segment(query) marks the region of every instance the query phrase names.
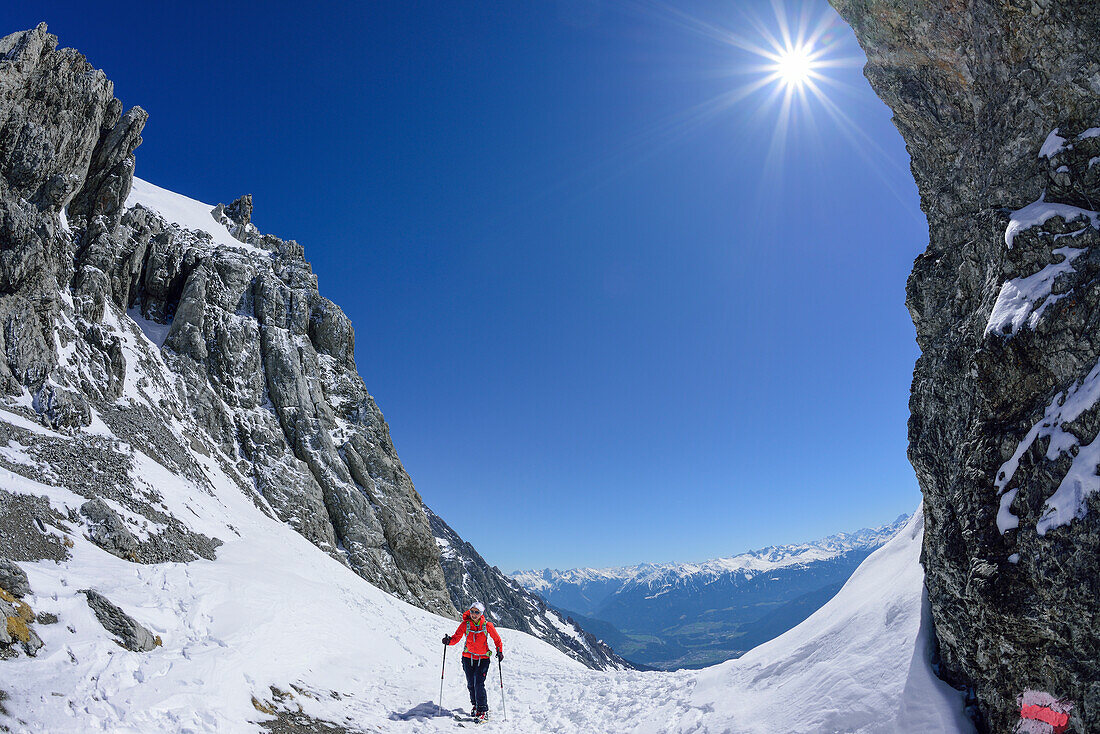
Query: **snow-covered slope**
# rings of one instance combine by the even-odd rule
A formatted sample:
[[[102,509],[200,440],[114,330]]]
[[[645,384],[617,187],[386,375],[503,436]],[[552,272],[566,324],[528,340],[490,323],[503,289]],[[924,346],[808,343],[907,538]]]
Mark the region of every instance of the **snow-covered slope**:
[[[932,652],[931,619],[919,561],[923,529],[923,513],[919,510],[896,536],[864,562],[835,597],[796,628],[734,660],[700,672],[691,698],[694,706],[712,707],[711,720],[725,723],[728,734],[755,732],[885,732],[898,733],[969,732],[973,730],[963,713],[962,695],[935,677],[930,663]]]
[[[73,547],[68,561],[24,563],[34,593],[25,600],[38,612],[56,614],[61,623],[38,626],[46,646],[37,656],[5,661],[6,725],[18,732],[110,731],[115,732],[253,732],[274,719],[260,708],[340,725],[351,731],[453,731],[451,719],[435,716],[443,649],[437,639],[455,623],[384,594],[283,524],[262,513],[212,461],[203,464],[211,492],[159,473],[158,480],[175,485],[165,495],[165,506],[190,517],[195,529],[226,538],[216,560],[138,566],[115,557],[74,532],[67,536]],[[793,631],[737,660],[698,673],[593,672],[530,635],[502,629],[508,721],[504,722],[496,670],[489,700],[497,715],[489,730],[503,732],[965,732],[960,697],[931,675],[919,553],[922,521],[919,513],[900,536],[871,556],[834,600]],[[164,644],[148,653],[129,652],[116,645],[94,618],[79,590],[97,588],[158,636]],[[65,490],[7,476],[7,489],[46,497],[64,514],[84,501]],[[455,649],[448,657],[442,705],[452,709],[467,702]],[[157,472],[156,464],[136,450],[144,470]]]

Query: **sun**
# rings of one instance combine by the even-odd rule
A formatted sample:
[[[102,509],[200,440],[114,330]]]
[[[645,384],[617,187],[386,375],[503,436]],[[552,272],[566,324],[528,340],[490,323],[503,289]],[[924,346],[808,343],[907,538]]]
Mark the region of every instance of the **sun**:
[[[721,3],[720,17],[694,16],[666,0],[628,0],[629,4],[680,31],[688,31],[722,47],[717,67],[706,72],[708,77],[734,81],[713,95],[651,124],[629,141],[629,146],[648,150],[658,148],[694,129],[735,110],[738,122],[760,132],[765,156],[763,168],[769,178],[782,170],[788,140],[818,141],[819,126],[830,123],[852,144],[857,154],[877,167],[879,158],[887,157],[850,114],[844,102],[853,98],[863,105],[867,90],[846,80],[848,69],[863,67],[867,61],[838,14],[819,0],[781,0]],[[770,5],[771,13],[761,11]]]
[[[788,87],[801,88],[808,82],[815,73],[814,55],[808,47],[802,45],[787,47],[775,55],[774,71],[779,81]]]
[[[850,144],[853,151],[882,176],[884,182],[892,191],[891,176],[881,168],[892,157],[861,127],[859,117],[850,114],[850,101],[862,107],[870,101],[867,84],[850,82],[850,70],[863,67],[867,60],[838,14],[820,0],[777,0],[721,3],[721,16],[702,17],[687,13],[668,0],[628,0],[631,6],[671,25],[675,30],[690,32],[719,45],[723,52],[718,67],[708,72],[710,78],[737,80],[714,95],[655,122],[630,141],[630,146],[647,150],[656,149],[692,130],[735,110],[738,122],[759,135],[764,158],[761,170],[770,183],[781,184],[788,141],[796,140],[811,146],[821,144],[820,129],[827,124]],[[762,10],[770,5],[771,13]]]

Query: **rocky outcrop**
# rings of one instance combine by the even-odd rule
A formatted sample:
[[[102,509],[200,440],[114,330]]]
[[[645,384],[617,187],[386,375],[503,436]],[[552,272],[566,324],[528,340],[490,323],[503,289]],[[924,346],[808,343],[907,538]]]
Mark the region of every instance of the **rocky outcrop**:
[[[136,560],[138,547],[138,543],[121,518],[100,499],[96,498],[83,504],[80,513],[87,519],[90,539],[106,551],[126,560]]]
[[[1020,719],[1020,702],[1041,694],[1070,707],[1070,731],[1100,732],[1100,478],[1096,477],[1100,456],[1100,263],[1100,45],[1100,5],[1087,1],[1004,0],[946,3],[923,0],[831,0],[867,51],[866,77],[890,108],[907,145],[930,230],[929,249],[916,260],[906,292],[921,352],[912,385],[909,453],[925,497],[926,530],[923,557],[944,678],[975,691],[981,727],[988,731],[1012,731]]]
[[[16,563],[4,558],[0,558],[0,588],[2,588],[15,597],[23,597],[30,593],[30,589],[26,573]]]
[[[44,645],[41,639],[32,625],[36,620],[35,614],[28,604],[16,598],[16,594],[0,584],[0,659],[14,657],[21,651],[30,656],[35,656]],[[29,594],[29,587],[25,591]]]
[[[119,645],[133,652],[149,652],[162,644],[160,639],[100,593],[90,589],[81,591],[85,596],[88,604],[105,630],[116,636]]]
[[[496,625],[525,632],[542,639],[588,667],[599,670],[630,669],[634,666],[619,656],[607,645],[585,630],[571,618],[564,617],[537,595],[525,589],[494,566],[490,566],[470,543],[466,542],[440,518],[429,510],[428,515],[441,553],[443,567],[451,597],[458,609],[467,609],[477,600],[486,605],[486,614]]]
[[[220,539],[204,537],[158,509],[160,488],[141,483],[133,448],[200,488],[208,484],[201,462],[212,459],[263,509],[289,523],[312,542],[377,585],[419,606],[445,614],[454,613],[424,508],[393,447],[385,421],[355,369],[353,326],[337,305],[319,295],[317,282],[299,244],[260,233],[251,222],[253,200],[247,195],[209,214],[206,230],[226,226],[229,245],[201,229],[186,229],[143,206],[127,203],[146,114],[140,107],[124,111],[109,81],[76,51],[56,48],[57,39],[43,26],[0,39],[0,387],[11,411],[38,420],[55,433],[29,431],[14,422],[3,423],[2,433],[25,449],[26,461],[0,460],[8,468],[30,478],[58,484],[89,499],[71,521],[84,526],[87,537],[116,556],[139,563],[212,558]],[[162,343],[150,344],[131,318],[166,332]]]

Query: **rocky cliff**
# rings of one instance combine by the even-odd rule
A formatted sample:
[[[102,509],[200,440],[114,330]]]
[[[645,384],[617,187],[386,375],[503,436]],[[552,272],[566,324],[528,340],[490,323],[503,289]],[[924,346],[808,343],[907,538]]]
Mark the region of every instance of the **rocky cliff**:
[[[974,691],[981,726],[987,731],[1010,732],[1021,722],[1021,705],[1038,702],[1068,716],[1071,732],[1100,732],[1100,440],[1100,214],[1100,6],[1090,0],[975,0],[966,3],[925,0],[830,0],[855,31],[869,59],[864,74],[890,108],[907,145],[930,231],[928,249],[916,260],[906,291],[921,353],[912,384],[909,453],[923,491],[926,526],[923,556],[944,678]]]
[[[355,368],[353,326],[338,306],[322,296],[300,244],[261,233],[251,222],[251,196],[212,208],[134,178],[135,156],[147,114],[137,107],[124,111],[105,75],[72,49],[60,49],[44,25],[0,39],[0,399],[0,462],[12,479],[0,487],[0,555],[16,561],[65,557],[64,533],[80,532],[108,552],[137,564],[215,558],[222,539],[196,530],[187,518],[166,510],[165,495],[186,483],[194,491],[208,491],[212,475],[226,476],[263,511],[287,523],[319,548],[377,586],[428,611],[457,616],[427,511],[397,455],[384,418]],[[78,511],[61,516],[31,490],[7,491],[25,479],[63,487],[85,500]],[[581,656],[588,665],[603,665],[605,661]],[[522,606],[521,590],[509,601]]]

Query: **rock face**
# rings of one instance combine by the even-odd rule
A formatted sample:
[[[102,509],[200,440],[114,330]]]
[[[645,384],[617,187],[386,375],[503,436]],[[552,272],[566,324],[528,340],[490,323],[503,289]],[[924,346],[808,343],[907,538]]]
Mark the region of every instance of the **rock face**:
[[[490,566],[470,544],[464,541],[441,519],[429,510],[429,519],[441,552],[443,567],[451,597],[459,609],[466,609],[476,601],[486,604],[486,614],[495,625],[526,632],[542,639],[589,667],[600,670],[614,670],[631,669],[632,665],[614,653],[611,648],[583,629],[572,619],[549,607],[542,598],[524,589],[495,566]]]
[[[105,75],[40,27],[0,38],[0,448],[0,467],[32,482],[20,490],[0,491],[0,554],[13,560],[64,559],[77,533],[126,562],[153,563],[214,559],[223,539],[200,531],[192,518],[165,512],[165,493],[210,492],[211,472],[223,474],[260,508],[375,585],[415,605],[446,616],[457,616],[427,511],[398,457],[382,414],[355,369],[353,324],[336,304],[323,297],[300,244],[261,233],[252,222],[253,204],[250,194],[212,208],[134,178],[135,156],[147,114],[137,107],[124,111]],[[33,492],[33,482],[59,486],[87,500],[64,518]],[[518,605],[525,593],[506,584],[500,593]],[[583,657],[588,665],[604,665],[606,653]],[[576,644],[568,640],[561,647],[574,655]]]
[[[386,423],[355,369],[353,328],[339,307],[319,295],[316,281],[298,243],[260,234],[252,224],[250,196],[218,210],[239,248],[214,242],[209,233],[185,229],[140,206],[126,204],[133,183],[134,155],[147,114],[138,107],[124,112],[109,81],[73,50],[56,50],[56,39],[42,27],[0,39],[0,285],[1,386],[13,408],[25,405],[60,439],[48,457],[40,454],[48,438],[26,438],[36,472],[72,477],[65,486],[90,498],[81,510],[88,537],[111,553],[139,563],[211,557],[219,541],[191,533],[156,510],[156,487],[139,487],[130,455],[84,431],[96,424],[178,474],[203,484],[200,456],[213,458],[259,503],[378,586],[428,610],[453,614],[433,537],[421,503],[391,444]],[[148,324],[168,326],[161,351],[155,358],[126,312]],[[162,527],[152,547],[137,539],[141,517]],[[134,524],[134,528],[103,500],[116,502]]]
[[[120,645],[128,650],[135,652],[147,652],[153,650],[161,644],[160,640],[146,628],[131,617],[101,594],[93,590],[83,590],[89,605],[96,617],[106,630],[117,637]]]
[[[1100,5],[1090,1],[1000,0],[948,3],[925,0],[831,0],[854,30],[868,57],[865,75],[894,113],[896,125],[906,141],[930,230],[929,249],[916,260],[906,291],[921,350],[912,385],[909,453],[925,497],[926,532],[923,558],[945,679],[975,691],[980,723],[987,731],[1012,731],[1019,721],[1021,697],[1048,694],[1070,706],[1070,731],[1100,732],[1100,444],[1100,214],[1100,24]]]
[[[20,581],[16,573],[17,584],[21,581],[23,594],[17,594],[0,585],[0,659],[15,657],[21,649],[28,656],[35,656],[44,645],[41,639],[31,624],[36,621],[34,611],[16,596],[30,594],[30,589],[27,585],[25,574]]]
[[[26,573],[15,563],[5,558],[0,558],[0,587],[8,592],[14,597],[23,597],[30,593],[30,589]]]

